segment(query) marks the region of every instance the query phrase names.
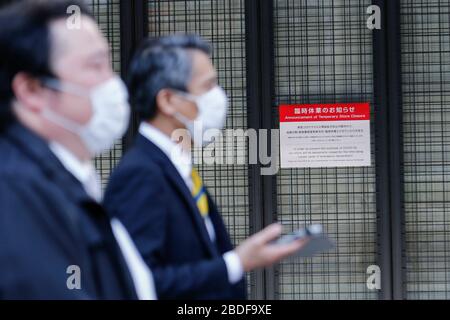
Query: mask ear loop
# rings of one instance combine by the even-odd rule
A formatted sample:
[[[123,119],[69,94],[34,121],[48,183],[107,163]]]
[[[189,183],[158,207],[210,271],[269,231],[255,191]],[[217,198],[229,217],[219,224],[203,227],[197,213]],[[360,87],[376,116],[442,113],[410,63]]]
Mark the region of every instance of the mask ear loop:
[[[69,83],[63,83],[59,80],[55,78],[54,78],[45,77],[41,78],[41,83],[46,87],[53,90],[61,92],[70,94],[81,97],[90,97],[90,95],[89,91],[77,85]]]
[[[193,103],[195,103],[196,107],[198,110],[199,113],[200,111],[198,107],[197,98],[197,97],[189,93],[176,89],[167,89]],[[196,121],[196,119],[193,120],[189,119],[183,115],[178,112],[177,111],[174,115],[174,116],[177,120],[181,122],[187,126],[189,122],[190,123]]]
[[[82,126],[57,114],[52,111],[51,111],[46,108],[46,109],[43,110],[43,116],[55,124],[61,126],[74,134],[79,134],[82,128]]]
[[[46,88],[60,92],[72,94],[81,97],[86,97],[86,93],[81,88],[71,84],[66,84],[63,86],[59,80],[52,78],[41,78],[41,82]],[[58,125],[63,127],[71,132],[75,134],[79,133],[82,127],[81,125],[64,117],[59,115],[52,111],[47,108],[43,109],[43,116],[52,122]]]
[[[171,91],[176,94],[179,95],[184,98],[190,101],[191,102],[198,104],[197,103],[198,96],[196,96],[190,93],[176,89],[171,89],[170,87],[169,91]]]

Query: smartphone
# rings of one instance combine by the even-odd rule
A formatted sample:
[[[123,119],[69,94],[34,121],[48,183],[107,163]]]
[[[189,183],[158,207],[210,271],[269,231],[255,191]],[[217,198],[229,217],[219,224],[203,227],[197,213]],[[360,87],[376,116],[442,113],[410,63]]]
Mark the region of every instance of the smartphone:
[[[307,240],[306,244],[293,256],[300,257],[312,257],[316,255],[332,249],[336,246],[334,244],[323,231],[323,226],[319,224],[312,224],[314,225],[306,226],[291,233],[283,236],[274,242],[274,244],[282,245],[283,244],[288,244],[294,241],[301,239]]]
[[[287,244],[297,240],[304,239],[308,239],[314,236],[318,236],[322,235],[323,231],[323,229],[322,225],[318,224],[312,224],[314,225],[306,226],[291,233],[283,236],[279,238],[279,239],[274,242],[277,244]]]

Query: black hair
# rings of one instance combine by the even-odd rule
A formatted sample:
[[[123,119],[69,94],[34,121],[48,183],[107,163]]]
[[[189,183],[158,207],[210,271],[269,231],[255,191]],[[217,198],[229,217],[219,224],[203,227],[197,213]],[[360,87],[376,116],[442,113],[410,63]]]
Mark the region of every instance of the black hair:
[[[156,99],[159,92],[163,89],[174,89],[186,92],[188,83],[191,77],[192,69],[192,57],[189,50],[198,50],[208,55],[211,53],[210,45],[200,37],[196,35],[173,35],[146,40],[139,48],[134,57],[129,68],[128,83],[130,94],[130,102],[140,118],[144,120],[149,120],[155,117],[157,108]]]
[[[69,8],[79,7],[81,14],[91,16],[90,12],[84,1],[78,0],[20,0],[4,7],[0,11],[0,130],[4,128],[14,120],[11,109],[11,103],[14,97],[14,93],[12,89],[12,81],[19,72],[24,72],[37,78],[44,76],[53,76],[50,59],[52,47],[50,32],[50,24],[56,20],[70,17],[72,13]]]

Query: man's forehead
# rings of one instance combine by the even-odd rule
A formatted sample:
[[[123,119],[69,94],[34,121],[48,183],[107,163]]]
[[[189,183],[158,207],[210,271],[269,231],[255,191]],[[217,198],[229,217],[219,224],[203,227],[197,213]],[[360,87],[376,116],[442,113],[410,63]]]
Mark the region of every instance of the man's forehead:
[[[51,23],[50,27],[50,31],[52,39],[52,45],[53,55],[55,59],[60,53],[67,53],[67,51],[84,55],[88,55],[93,53],[104,52],[108,50],[108,43],[96,24],[90,17],[82,16],[82,22],[79,28],[69,28],[66,22],[66,19],[59,19]]]

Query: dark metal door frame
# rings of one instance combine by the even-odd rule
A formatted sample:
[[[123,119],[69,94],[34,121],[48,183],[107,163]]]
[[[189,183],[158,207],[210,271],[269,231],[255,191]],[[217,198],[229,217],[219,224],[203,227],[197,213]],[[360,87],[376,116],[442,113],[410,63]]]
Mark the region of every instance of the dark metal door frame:
[[[275,124],[272,116],[274,91],[273,7],[273,0],[264,1],[246,0],[245,5],[246,27],[246,55],[252,59],[247,59],[247,94],[248,128],[258,130],[262,129],[271,130]],[[251,231],[256,232],[273,222],[276,217],[276,181],[274,176],[261,176],[261,164],[249,165],[249,199]],[[259,299],[275,299],[276,283],[275,268],[271,267],[264,270],[255,271],[255,289],[252,298]],[[271,153],[270,139],[267,139],[267,151]]]
[[[402,106],[401,65],[400,8],[400,0],[374,0],[373,4],[380,7],[382,21],[381,30],[373,30],[374,85],[374,95],[376,138],[375,142],[376,148],[377,204],[378,228],[378,262],[381,269],[381,284],[380,299],[405,299],[405,293],[404,224],[403,143]]]
[[[129,65],[135,51],[139,45],[148,35],[148,0],[120,0],[120,26],[121,48],[121,72],[122,76],[126,81]],[[136,114],[132,114],[129,130],[123,139],[124,149],[125,150],[131,145],[138,129],[139,124],[139,120]]]

